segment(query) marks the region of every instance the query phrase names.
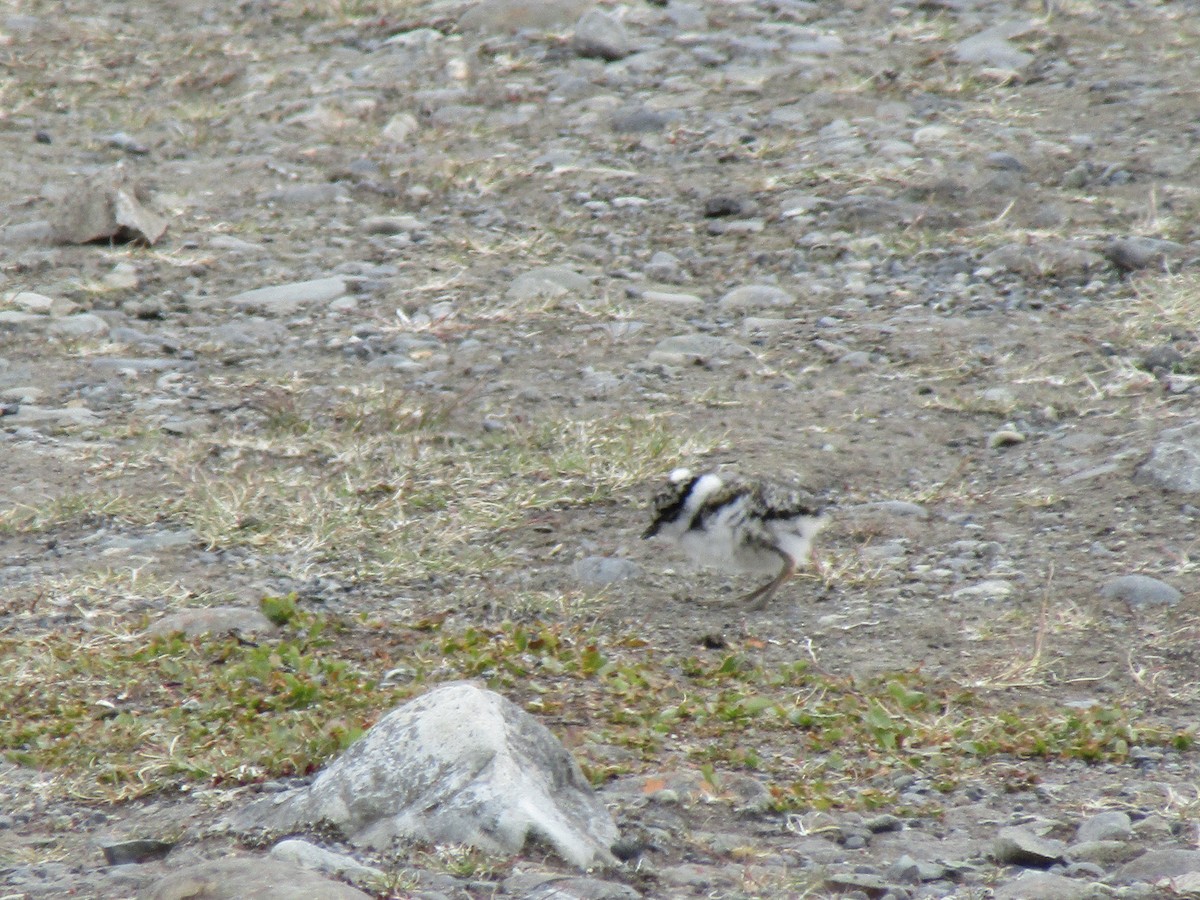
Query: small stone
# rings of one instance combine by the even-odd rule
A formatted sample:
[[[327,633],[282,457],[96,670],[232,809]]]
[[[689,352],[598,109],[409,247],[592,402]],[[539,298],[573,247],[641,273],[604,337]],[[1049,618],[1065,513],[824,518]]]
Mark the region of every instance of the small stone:
[[[592,4],[592,0],[540,0],[534,4],[527,0],[483,0],[470,6],[459,18],[458,25],[462,31],[470,33],[512,34],[524,30],[530,30],[546,32],[565,29],[578,20]]]
[[[176,843],[152,839],[136,839],[109,843],[101,843],[100,847],[108,864],[112,866],[143,863],[161,859],[167,856]]]
[[[643,271],[647,277],[658,281],[676,283],[684,280],[681,262],[675,255],[666,251],[656,251],[643,269]]]
[[[641,294],[640,299],[645,302],[654,303],[683,308],[693,308],[703,306],[704,302],[700,297],[691,294],[656,291],[646,291]]]
[[[36,428],[49,425],[61,427],[98,425],[103,422],[102,416],[84,407],[45,408],[27,404],[20,406],[16,412],[5,417],[17,425]]]
[[[1193,422],[1186,425],[1164,430],[1159,434],[1149,455],[1136,471],[1136,479],[1155,483],[1166,489],[1183,493],[1200,493],[1200,422]]]
[[[236,307],[257,310],[269,315],[289,315],[310,304],[328,302],[344,295],[350,290],[348,280],[340,276],[331,277],[271,286],[242,292],[229,298],[228,302]]]
[[[1139,882],[1156,884],[1165,879],[1173,879],[1194,873],[1200,873],[1200,851],[1180,849],[1151,850],[1123,865],[1109,876],[1110,883],[1121,885]]]
[[[66,339],[79,339],[91,337],[101,337],[107,334],[109,330],[109,325],[105,320],[91,313],[83,313],[55,320],[48,325],[47,332],[58,337]]]
[[[66,244],[84,244],[99,240],[124,241],[138,241],[153,245],[167,230],[168,220],[145,206],[139,188],[128,180],[127,174],[120,166],[87,178],[67,192],[52,216],[52,231],[55,242]]]
[[[168,615],[154,623],[147,630],[147,634],[154,636],[165,636],[175,633],[181,633],[188,637],[194,637],[206,634],[220,634],[231,632],[246,634],[275,632],[276,628],[258,609],[225,606],[184,610]]]
[[[45,295],[30,291],[18,291],[5,296],[5,302],[13,306],[18,307],[26,312],[34,314],[47,315],[51,314],[51,308],[54,303],[54,299]]]
[[[1081,823],[1077,831],[1076,840],[1080,842],[1097,841],[1128,840],[1132,835],[1132,827],[1131,820],[1128,814],[1119,810],[1110,810],[1093,815]]]
[[[684,365],[690,363],[707,363],[718,360],[752,356],[751,350],[731,340],[714,335],[700,334],[687,334],[667,338],[659,342],[650,354],[650,361],[676,365]]]
[[[251,897],[260,900],[291,900],[302,897],[306,900],[369,900],[369,895],[346,884],[330,880],[294,864],[264,857],[227,857],[192,865],[167,875],[138,896],[148,900],[190,900],[197,897],[206,900],[244,900]]]
[[[359,883],[384,880],[387,876],[385,872],[379,869],[364,865],[347,854],[336,853],[301,839],[286,839],[279,842],[272,847],[269,854],[271,858],[290,863],[332,876],[345,877],[352,881]]]
[[[1146,575],[1133,574],[1119,577],[1108,582],[1101,588],[1100,594],[1103,598],[1120,600],[1135,608],[1154,606],[1175,606],[1181,598],[1181,593],[1174,587],[1158,579]]]
[[[745,285],[728,291],[718,302],[718,308],[725,312],[735,312],[794,306],[797,300],[789,293],[773,285]]]
[[[1098,896],[1089,882],[1072,879],[1058,874],[1040,872],[1025,872],[1012,881],[997,887],[993,895],[994,900],[1091,900]]]
[[[614,132],[635,134],[661,131],[678,118],[678,113],[656,110],[645,107],[627,107],[615,112],[611,120],[611,126]]]
[[[565,267],[549,266],[528,271],[517,277],[508,288],[506,295],[510,300],[519,301],[577,296],[590,292],[592,285],[591,280],[585,276]]]
[[[1024,828],[1018,827],[1007,827],[1000,830],[999,834],[993,843],[992,854],[998,862],[1023,866],[1044,868],[1062,859],[1065,845],[1060,841],[1041,838]]]
[[[1014,589],[1010,582],[1000,579],[989,579],[973,585],[957,589],[953,593],[953,598],[957,600],[979,599],[986,600],[997,600],[1013,595]]]
[[[1107,869],[1128,861],[1140,855],[1145,850],[1138,843],[1127,840],[1091,840],[1071,844],[1065,857],[1071,862],[1098,864]]]
[[[106,287],[115,290],[133,290],[139,287],[140,279],[137,267],[130,263],[118,263],[111,271],[103,276],[101,280]]]
[[[1001,69],[1020,70],[1034,62],[1034,55],[1019,49],[1010,43],[1011,39],[1023,35],[1037,27],[1033,22],[1010,22],[994,25],[953,45],[952,52],[958,62]]]
[[[400,113],[390,119],[386,125],[381,129],[380,136],[391,144],[402,145],[407,144],[410,138],[415,134],[419,127],[419,123],[415,116],[409,113]]]
[[[591,9],[582,16],[575,26],[573,41],[573,45],[577,53],[584,57],[594,57],[607,61],[616,61],[629,55],[631,47],[628,35],[622,23],[618,20],[597,9]]]

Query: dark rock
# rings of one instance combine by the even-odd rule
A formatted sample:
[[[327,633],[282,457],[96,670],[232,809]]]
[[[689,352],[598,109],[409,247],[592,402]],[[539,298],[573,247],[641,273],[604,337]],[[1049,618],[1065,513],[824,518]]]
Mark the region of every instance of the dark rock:
[[[108,864],[112,866],[131,864],[138,864],[165,858],[174,846],[175,842],[152,839],[136,839],[124,841],[99,844]]]

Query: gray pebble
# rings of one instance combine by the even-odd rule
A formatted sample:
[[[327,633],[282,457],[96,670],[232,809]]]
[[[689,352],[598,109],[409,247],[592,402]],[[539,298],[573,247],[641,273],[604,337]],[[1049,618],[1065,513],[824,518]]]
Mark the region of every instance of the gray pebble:
[[[1175,606],[1183,596],[1177,589],[1158,579],[1146,575],[1131,574],[1111,580],[1102,587],[1100,593],[1103,598],[1120,600],[1135,608],[1151,606]]]
[[[525,301],[536,299],[562,297],[582,294],[591,290],[591,280],[585,276],[565,267],[548,266],[528,271],[517,277],[508,288],[506,295],[510,300]]]
[[[1097,896],[1089,882],[1072,879],[1059,874],[1040,872],[1025,872],[1012,881],[997,887],[993,895],[994,900],[1091,900]]]
[[[1180,849],[1158,849],[1151,850],[1123,865],[1109,876],[1110,883],[1120,885],[1140,882],[1156,884],[1165,879],[1176,878],[1193,873],[1200,873],[1200,851]]]
[[[680,365],[698,362],[704,363],[713,360],[753,356],[752,351],[732,340],[714,335],[698,334],[687,334],[667,338],[659,342],[650,354],[650,362]]]
[[[1062,859],[1065,847],[1061,841],[1041,838],[1025,828],[1017,827],[1008,827],[1001,829],[992,846],[992,854],[997,861],[1002,863],[1036,867],[1045,867]]]
[[[677,283],[683,280],[683,274],[680,261],[675,255],[665,251],[656,251],[643,270],[647,277],[655,280],[673,283]]]
[[[618,133],[645,133],[661,131],[674,121],[679,118],[679,114],[673,111],[669,112],[650,109],[645,107],[626,107],[613,114],[611,121],[611,128]]]
[[[290,314],[310,304],[329,302],[349,292],[351,283],[343,276],[335,276],[307,281],[276,285],[242,292],[229,297],[228,302],[235,307],[258,310],[266,314],[278,316]]]
[[[77,339],[91,337],[100,337],[106,335],[110,329],[109,324],[97,315],[89,313],[83,313],[55,320],[50,323],[47,329],[48,333],[66,339]]]
[[[1132,826],[1130,816],[1122,810],[1109,810],[1091,816],[1082,822],[1077,831],[1076,840],[1080,842],[1095,841],[1121,841],[1129,839],[1132,835]]]
[[[733,312],[795,306],[796,300],[791,294],[774,285],[745,285],[732,289],[719,299],[718,308],[725,312]]]
[[[595,57],[608,61],[615,61],[628,56],[631,51],[630,40],[623,24],[618,20],[597,9],[591,9],[582,16],[575,27],[573,45],[577,53],[584,57]]]
[[[1200,422],[1194,422],[1162,431],[1154,443],[1149,456],[1137,469],[1136,476],[1138,480],[1153,482],[1166,489],[1183,493],[1200,493]]]
[[[382,880],[386,877],[386,873],[379,869],[364,865],[351,856],[331,851],[301,839],[285,839],[274,845],[269,852],[270,857],[281,861],[295,864],[304,868],[349,879],[355,882]]]
[[[152,624],[147,630],[147,635],[164,636],[179,632],[189,637],[212,633],[219,634],[232,631],[239,633],[271,633],[277,629],[258,609],[245,607],[211,607],[183,610],[169,615]]]
[[[1028,32],[1032,26],[1028,23],[1010,22],[1002,22],[953,45],[952,52],[958,62],[1001,69],[1020,70],[1034,61],[1033,55],[1018,48],[1009,41]]]

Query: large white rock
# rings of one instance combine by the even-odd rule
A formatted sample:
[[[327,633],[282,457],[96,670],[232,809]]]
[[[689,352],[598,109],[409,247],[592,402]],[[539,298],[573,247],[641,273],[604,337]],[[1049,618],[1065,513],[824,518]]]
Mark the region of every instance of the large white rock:
[[[491,852],[516,853],[533,837],[551,846],[567,861],[582,868],[615,863],[610,847],[619,835],[608,811],[593,792],[573,758],[541,723],[500,695],[466,682],[443,685],[389,713],[305,788],[262,800],[232,817],[231,824],[237,831],[259,828],[284,831],[322,823],[335,824],[351,843],[385,849],[395,840],[468,844]]]

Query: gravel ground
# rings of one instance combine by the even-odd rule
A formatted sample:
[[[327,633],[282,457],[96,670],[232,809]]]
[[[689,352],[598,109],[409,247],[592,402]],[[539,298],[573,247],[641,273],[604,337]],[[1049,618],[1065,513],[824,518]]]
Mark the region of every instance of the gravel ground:
[[[391,873],[372,895],[403,897],[932,897],[1143,897],[1200,895],[1196,753],[1189,748],[1199,698],[1194,549],[1200,474],[1200,304],[1195,80],[1200,34],[1184,3],[794,2],[373,2],[286,0],[215,4],[9,1],[0,20],[0,53],[11,73],[0,95],[0,409],[0,634],[11,648],[62,635],[136,632],[180,607],[287,594],[349,622],[500,622],[517,594],[576,598],[542,621],[588,619],[682,659],[744,655],[763,669],[803,663],[840,684],[905,672],[985,698],[989,715],[1061,715],[1116,708],[1143,734],[1180,734],[1087,753],[998,749],[970,776],[945,785],[918,764],[843,787],[836,802],[780,807],[773,777],[722,760],[719,791],[694,746],[635,762],[602,787],[634,849],[624,870],[573,880],[536,856],[474,869],[429,857],[364,860]],[[494,569],[463,573],[451,560],[468,552],[435,531],[409,567],[357,578],[352,548],[316,542],[279,548],[253,536],[275,501],[254,497],[223,527],[182,488],[301,453],[265,435],[282,420],[329,428],[350,398],[384,399],[434,417],[444,445],[463,448],[450,484],[478,512],[494,473],[472,449],[542,429],[572,436],[618,489],[596,500],[554,502],[454,541],[488,547]],[[248,867],[205,896],[242,896],[263,854],[212,826],[248,787],[208,782],[119,802],[67,794],[10,734],[0,775],[0,881],[6,897],[132,897],[188,863],[241,853]],[[837,501],[814,568],[759,614],[713,603],[746,591],[744,579],[700,571],[639,537],[661,475],[678,463],[805,479]],[[662,423],[665,451],[633,465],[619,444],[591,444],[584,428],[629,420]],[[576,709],[544,717],[591,765],[620,756]],[[167,859],[109,867],[100,846],[134,837],[179,842]],[[747,724],[742,743],[764,759],[788,757],[795,737]],[[287,518],[321,505],[300,460]],[[392,497],[406,476],[384,471],[357,495]]]

